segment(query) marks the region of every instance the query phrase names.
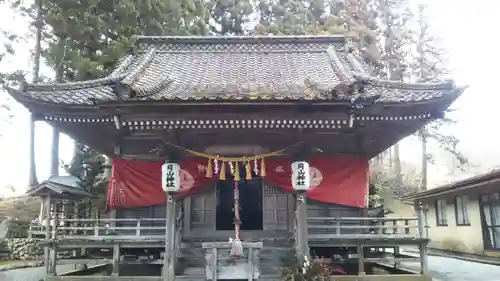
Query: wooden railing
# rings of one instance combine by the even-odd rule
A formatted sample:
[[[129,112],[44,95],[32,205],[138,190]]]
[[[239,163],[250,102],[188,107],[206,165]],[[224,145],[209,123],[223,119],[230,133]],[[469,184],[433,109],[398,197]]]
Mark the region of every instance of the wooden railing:
[[[419,230],[419,220],[415,217],[404,217],[400,218],[386,217],[307,217],[309,238],[314,237],[327,237],[331,236],[332,238],[349,237],[402,237],[425,237]]]
[[[392,264],[396,267],[403,261],[419,261],[421,265],[421,274],[428,274],[427,263],[427,237],[423,214],[421,211],[418,217],[346,217],[342,218],[328,217],[307,217],[308,237],[309,241],[313,241],[322,245],[331,242],[336,245],[347,247],[356,247],[359,274],[364,274],[365,270],[364,266],[366,262],[374,262]],[[409,257],[401,254],[399,246],[405,244],[418,246],[420,254],[418,257]],[[390,255],[384,250],[391,249]],[[381,248],[384,252],[380,252]]]
[[[105,218],[107,219],[65,219],[63,224],[58,223],[57,225],[51,227],[51,233],[55,232],[58,239],[111,239],[136,238],[138,237],[165,238],[165,218],[147,218],[135,219],[131,218],[117,219]],[[29,237],[39,236],[43,237],[46,232],[46,226],[35,223],[31,223],[29,230]]]

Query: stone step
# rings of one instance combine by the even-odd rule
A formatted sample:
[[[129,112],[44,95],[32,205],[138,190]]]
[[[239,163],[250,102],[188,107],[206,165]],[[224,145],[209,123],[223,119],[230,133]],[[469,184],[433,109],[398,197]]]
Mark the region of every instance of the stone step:
[[[281,281],[281,275],[277,274],[261,274],[259,281]]]
[[[180,275],[175,277],[175,280],[192,281],[206,281],[206,280],[205,276],[192,276]]]
[[[278,266],[267,265],[265,266],[261,266],[259,267],[259,271],[264,275],[280,275],[283,268],[284,267]]]
[[[205,274],[205,267],[187,267],[186,269],[185,267],[184,274],[182,275],[199,276],[204,276]]]

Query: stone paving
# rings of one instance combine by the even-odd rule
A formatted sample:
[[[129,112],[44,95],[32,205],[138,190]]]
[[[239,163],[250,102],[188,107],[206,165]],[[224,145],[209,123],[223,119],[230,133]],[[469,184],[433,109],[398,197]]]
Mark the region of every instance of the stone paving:
[[[435,281],[500,281],[500,266],[486,264],[456,259],[447,257],[433,256],[428,256],[428,263],[429,269]],[[420,266],[419,262],[404,262],[401,267],[404,268],[416,271],[420,271]],[[405,254],[414,255],[410,253],[404,252]]]

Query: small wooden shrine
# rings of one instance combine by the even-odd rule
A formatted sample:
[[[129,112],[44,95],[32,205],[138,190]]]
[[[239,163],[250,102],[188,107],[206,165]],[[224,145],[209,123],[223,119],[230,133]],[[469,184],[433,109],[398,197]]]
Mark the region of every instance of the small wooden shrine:
[[[80,233],[67,234],[63,229],[53,231],[52,248],[113,247],[113,271],[109,280],[125,280],[131,267],[120,267],[124,257],[138,249],[158,249],[162,258],[149,254],[150,265],[163,264],[162,273],[148,280],[172,280],[175,275],[183,274],[192,279],[263,279],[270,274],[279,275],[278,249],[293,249],[299,258],[308,255],[312,247],[333,248],[347,247],[359,256],[355,274],[365,274],[374,260],[366,250],[372,247],[394,247],[404,244],[418,245],[424,258],[427,241],[422,217],[411,232],[409,222],[417,219],[403,217],[404,231],[398,233],[396,219],[392,219],[389,233],[382,217],[367,225],[368,160],[436,118],[443,117],[444,112],[463,90],[449,81],[419,84],[385,80],[373,75],[369,66],[355,49],[349,48],[340,36],[192,37],[138,37],[129,54],[120,60],[112,73],[100,79],[56,84],[26,84],[20,90],[8,89],[11,96],[30,110],[34,121],[46,121],[58,130],[113,158],[113,173],[108,194],[108,207],[113,210],[105,229],[100,229],[104,218],[92,225],[96,229],[86,236]],[[237,255],[244,257],[245,265],[236,270],[230,259],[235,253],[235,241],[240,242]],[[174,272],[174,266],[183,260],[185,273]],[[203,273],[195,278],[187,272],[201,268]],[[427,278],[426,261],[422,258],[422,277]],[[178,188],[167,197],[161,186],[165,189]],[[102,236],[108,230],[115,231],[115,236]],[[352,280],[340,275],[338,280]],[[50,280],[63,280],[53,275]],[[238,276],[227,274],[238,271]],[[34,138],[32,133],[32,160]]]

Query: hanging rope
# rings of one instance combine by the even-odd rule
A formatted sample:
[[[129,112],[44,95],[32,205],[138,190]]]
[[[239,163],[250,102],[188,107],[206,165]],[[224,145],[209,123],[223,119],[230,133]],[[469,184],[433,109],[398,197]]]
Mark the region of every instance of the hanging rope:
[[[234,184],[234,206],[235,226],[235,239],[239,240],[240,238],[240,230],[241,222],[239,210],[239,187],[238,182],[235,181]]]
[[[211,178],[219,172],[219,180],[226,180],[225,169],[225,164],[229,165],[230,169],[235,181],[240,181],[240,175],[239,166],[242,165],[245,167],[246,179],[249,180],[252,178],[252,170],[250,164],[253,160],[255,175],[259,175],[258,163],[260,159],[260,176],[265,177],[266,173],[265,158],[270,157],[283,155],[285,151],[289,150],[292,148],[301,144],[301,142],[287,148],[268,153],[260,154],[251,156],[229,157],[208,154],[199,152],[166,142],[166,144],[196,156],[208,159],[207,164],[206,177]],[[219,160],[220,162],[220,170],[219,167]]]
[[[243,247],[240,238],[240,229],[241,223],[239,209],[239,190],[238,181],[234,181],[234,214],[235,232],[235,236],[234,240],[229,239],[232,244],[231,253],[232,257],[241,257],[243,254]]]
[[[213,160],[218,160],[224,162],[243,162],[252,161],[260,159],[282,155],[284,152],[302,143],[302,141],[296,144],[286,148],[272,152],[250,156],[234,157],[228,157],[203,153],[192,150],[176,145],[172,143],[166,142],[166,144],[184,151],[189,153],[195,156],[207,158]]]

